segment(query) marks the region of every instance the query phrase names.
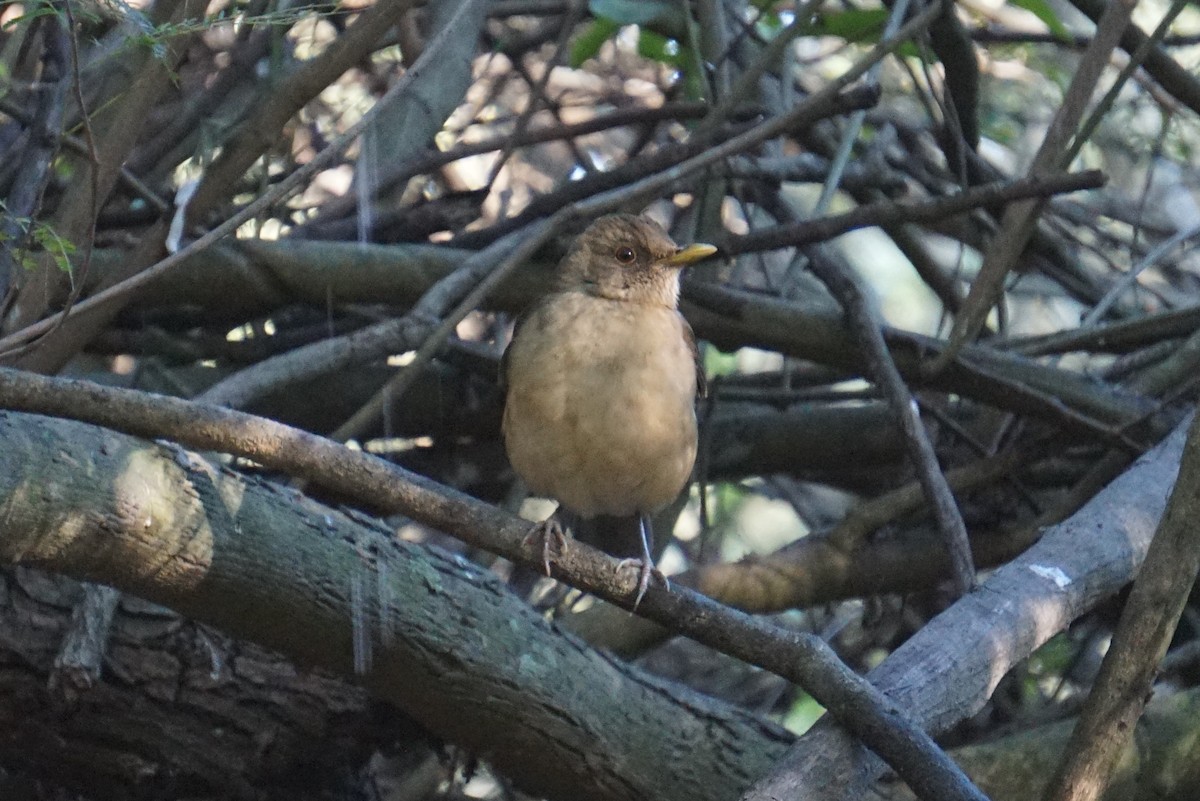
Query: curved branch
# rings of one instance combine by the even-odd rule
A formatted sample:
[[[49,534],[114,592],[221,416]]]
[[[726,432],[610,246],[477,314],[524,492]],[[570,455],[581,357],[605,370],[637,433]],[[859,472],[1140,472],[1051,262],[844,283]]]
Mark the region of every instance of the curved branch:
[[[1130,581],[1143,560],[1177,474],[1188,421],[1067,520],[1047,530],[1039,542],[1020,557],[999,569],[983,585],[927,624],[871,673],[872,680],[932,731],[941,731],[981,709],[1004,674],[1074,619]],[[835,728],[821,721],[801,739],[773,774],[742,798],[747,801],[789,798],[807,801],[861,797],[872,780],[880,774],[883,764]]]
[[[455,555],[400,540],[379,525],[306,499],[295,492],[219,469],[178,447],[148,443],[78,423],[0,411],[0,560],[110,584],[241,637],[276,649],[301,662],[356,677],[376,696],[394,703],[430,731],[482,754],[528,791],[563,799],[728,799],[739,793],[780,754],[792,735],[752,715],[654,678],[563,635],[504,587],[498,577]],[[687,766],[667,776],[662,766],[682,762]]]
[[[479,547],[533,568],[543,563],[542,547],[528,536],[530,525],[490,506],[395,467],[375,457],[262,418],[162,396],[108,388],[86,382],[47,378],[0,369],[0,403],[10,408],[82,419],[137,435],[166,436],[196,447],[241,455],[376,507],[403,513]],[[798,683],[870,747],[877,750],[916,792],[938,799],[981,799],[979,792],[922,730],[909,724],[903,712],[845,666],[820,637],[788,630],[720,605],[690,590],[650,587],[637,611],[690,637]],[[577,541],[555,560],[553,573],[576,587],[630,608],[639,594],[635,577],[613,560]],[[281,552],[270,556],[284,566],[296,557]],[[27,546],[19,543],[11,553],[20,556]]]

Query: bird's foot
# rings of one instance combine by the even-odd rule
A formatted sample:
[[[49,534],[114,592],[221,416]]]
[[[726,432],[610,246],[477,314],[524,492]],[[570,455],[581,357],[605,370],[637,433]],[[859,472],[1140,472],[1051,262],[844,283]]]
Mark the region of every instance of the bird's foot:
[[[565,552],[567,545],[567,538],[562,526],[554,515],[539,523],[535,524],[526,536],[524,541],[526,545],[531,545],[540,540],[542,548],[542,564],[544,573],[548,578],[551,574],[550,565],[555,557]]]
[[[663,587],[668,590],[670,589],[669,581],[665,574],[648,558],[626,558],[619,561],[617,567],[618,571],[631,567],[637,567],[638,573],[637,591],[633,605],[633,610],[636,610],[647,590],[652,576],[662,583]]]

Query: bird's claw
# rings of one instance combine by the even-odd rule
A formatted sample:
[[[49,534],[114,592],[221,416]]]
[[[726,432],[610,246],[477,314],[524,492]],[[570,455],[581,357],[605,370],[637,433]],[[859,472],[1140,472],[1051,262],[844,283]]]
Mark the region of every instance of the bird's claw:
[[[649,559],[637,558],[626,558],[620,560],[617,565],[617,570],[620,571],[627,568],[636,566],[638,570],[637,590],[632,609],[636,611],[647,590],[652,576],[661,582],[665,589],[670,590],[669,580],[661,570]]]
[[[552,576],[550,566],[555,556],[565,552],[567,545],[567,538],[561,525],[555,517],[551,517],[534,525],[526,536],[524,541],[526,545],[531,545],[540,539],[542,547],[542,563],[544,574],[548,577]]]

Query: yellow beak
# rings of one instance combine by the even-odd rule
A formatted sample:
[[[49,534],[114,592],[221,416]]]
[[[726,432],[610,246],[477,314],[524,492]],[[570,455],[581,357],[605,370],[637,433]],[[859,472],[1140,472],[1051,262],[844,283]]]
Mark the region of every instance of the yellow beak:
[[[711,244],[695,243],[681,249],[674,254],[660,261],[660,265],[680,268],[689,266],[717,253],[717,248]]]

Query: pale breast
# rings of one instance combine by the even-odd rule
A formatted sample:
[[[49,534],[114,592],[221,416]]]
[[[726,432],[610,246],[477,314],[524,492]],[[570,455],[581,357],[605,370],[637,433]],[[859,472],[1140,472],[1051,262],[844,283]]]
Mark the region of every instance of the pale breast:
[[[541,304],[523,324],[506,357],[508,388],[502,431],[510,460],[532,492],[556,499],[578,515],[622,515],[656,511],[674,499],[689,480],[696,455],[695,369],[682,318],[674,310],[603,299],[566,291]]]

